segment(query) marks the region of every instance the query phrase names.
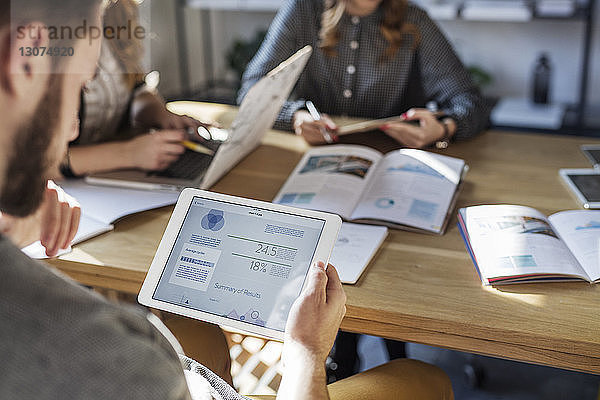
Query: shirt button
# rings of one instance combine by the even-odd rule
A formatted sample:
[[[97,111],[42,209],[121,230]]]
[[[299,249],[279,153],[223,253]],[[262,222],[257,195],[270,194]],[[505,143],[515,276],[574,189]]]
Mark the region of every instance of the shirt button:
[[[361,19],[357,16],[353,16],[351,19],[352,24],[357,25],[359,24],[360,20]]]
[[[354,50],[358,49],[359,45],[360,44],[356,41],[351,41],[350,43],[350,47],[353,51]]]
[[[351,75],[355,73],[356,71],[356,69],[354,65],[351,65],[347,66],[347,73]]]
[[[352,91],[348,89],[346,89],[345,91],[344,89],[343,96],[346,98],[351,98],[352,96]]]

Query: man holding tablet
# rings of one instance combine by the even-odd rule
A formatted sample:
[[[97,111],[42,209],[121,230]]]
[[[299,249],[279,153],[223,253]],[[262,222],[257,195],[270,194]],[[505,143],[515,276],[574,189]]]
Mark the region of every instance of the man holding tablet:
[[[283,341],[285,326],[292,303],[298,298],[305,283],[310,265],[320,260],[328,260],[342,222],[339,216],[331,214],[188,188],[181,193],[176,206],[139,294],[139,302],[147,306],[221,325],[228,326]]]
[[[43,264],[27,258],[13,243],[19,238],[0,236],[0,351],[4,361],[0,366],[0,398],[49,399],[242,399],[240,395],[209,370],[176,351],[181,349],[168,330],[154,317],[141,310],[111,304]],[[80,91],[85,82],[93,77],[100,44],[91,38],[71,38],[59,44],[74,49],[73,56],[53,59],[21,54],[18,48],[54,46],[45,28],[77,27],[84,23],[100,27],[101,0],[15,0],[0,2],[0,116],[3,123],[0,129],[0,210],[25,218],[34,213],[42,200],[46,182],[44,170],[57,164],[66,150],[67,143],[77,128],[76,118]],[[344,313],[345,296],[335,268],[317,262],[308,268],[302,292],[290,308],[285,329],[283,356],[285,367],[278,397],[288,399],[325,399],[329,397],[326,383],[324,363]],[[332,397],[355,398],[447,399],[452,397],[449,381],[441,371],[422,363],[402,359],[328,387]],[[208,231],[220,228],[219,212],[213,212],[204,225]],[[35,28],[36,36],[20,35],[11,22]],[[276,262],[267,250],[269,263]],[[222,255],[205,255],[215,260]]]

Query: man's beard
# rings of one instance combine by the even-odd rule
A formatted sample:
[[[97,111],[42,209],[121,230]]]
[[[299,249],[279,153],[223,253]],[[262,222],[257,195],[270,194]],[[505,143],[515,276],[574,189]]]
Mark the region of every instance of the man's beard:
[[[64,74],[50,76],[48,88],[41,100],[31,120],[23,124],[16,134],[13,148],[9,156],[0,196],[0,211],[16,217],[24,217],[32,214],[40,207],[44,194],[48,177],[48,169],[59,155],[51,153],[56,149],[54,139],[60,118],[62,94],[62,85]]]

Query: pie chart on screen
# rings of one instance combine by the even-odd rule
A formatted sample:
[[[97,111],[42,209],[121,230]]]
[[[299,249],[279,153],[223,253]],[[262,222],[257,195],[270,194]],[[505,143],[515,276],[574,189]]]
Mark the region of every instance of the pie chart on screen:
[[[386,209],[388,209],[394,206],[395,205],[395,201],[393,199],[387,198],[380,198],[376,200],[375,204],[377,208]]]

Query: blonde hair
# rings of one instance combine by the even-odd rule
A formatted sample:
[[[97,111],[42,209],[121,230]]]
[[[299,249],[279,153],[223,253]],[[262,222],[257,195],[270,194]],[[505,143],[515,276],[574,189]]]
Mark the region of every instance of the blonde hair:
[[[383,0],[381,6],[383,7],[384,15],[380,30],[388,45],[382,56],[382,61],[388,60],[392,58],[401,46],[406,36],[413,37],[412,46],[415,47],[420,39],[419,31],[415,25],[404,22],[407,6],[407,0]],[[346,4],[348,0],[324,0],[324,11],[321,17],[321,29],[319,33],[320,47],[328,56],[333,56],[337,55],[335,48],[339,41],[340,35],[338,25],[346,9]]]
[[[144,51],[143,44],[140,40],[131,38],[131,40],[121,39],[105,40],[109,45],[113,53],[125,71],[126,81],[131,90],[144,80],[145,72],[142,66],[142,59]],[[138,4],[136,0],[111,0],[106,10],[104,20],[105,26],[126,26],[129,20],[134,26],[138,24],[139,19]]]

